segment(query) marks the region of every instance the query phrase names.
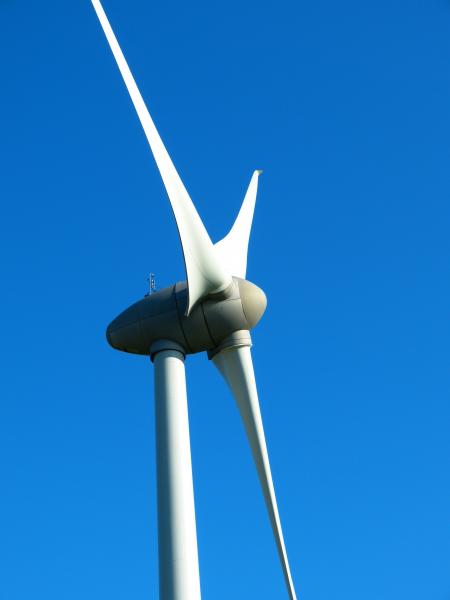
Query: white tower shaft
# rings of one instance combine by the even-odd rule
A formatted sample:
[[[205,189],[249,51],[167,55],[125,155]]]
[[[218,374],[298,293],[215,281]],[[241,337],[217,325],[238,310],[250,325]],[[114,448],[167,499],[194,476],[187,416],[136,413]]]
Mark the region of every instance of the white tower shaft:
[[[159,575],[160,600],[201,600],[195,513],[186,389],[184,355],[176,350],[162,350],[154,356],[155,380],[156,436],[157,466],[158,523]]]

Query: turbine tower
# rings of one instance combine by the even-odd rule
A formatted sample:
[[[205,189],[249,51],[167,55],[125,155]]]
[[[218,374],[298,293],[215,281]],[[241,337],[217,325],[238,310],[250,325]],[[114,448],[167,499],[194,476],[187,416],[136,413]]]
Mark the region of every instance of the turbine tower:
[[[217,243],[213,244],[174,166],[149,113],[99,0],[91,0],[141,123],[166,189],[179,232],[185,263],[187,279],[145,297],[128,308],[109,324],[106,333],[109,345],[121,351],[150,356],[154,365],[158,517],[158,536],[160,600],[201,600],[185,376],[185,356],[206,351],[230,388],[239,409],[252,452],[274,536],[290,600],[296,600],[279,517],[262,422],[252,361],[250,330],[258,323],[266,308],[266,297],[261,289],[246,279],[247,253],[260,171],[254,172],[237,219],[227,236]]]

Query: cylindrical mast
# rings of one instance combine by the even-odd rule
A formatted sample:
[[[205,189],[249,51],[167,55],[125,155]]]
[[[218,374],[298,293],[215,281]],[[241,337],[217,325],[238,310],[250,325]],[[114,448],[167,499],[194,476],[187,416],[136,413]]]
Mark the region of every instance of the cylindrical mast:
[[[198,558],[190,445],[184,358],[184,353],[174,349],[163,349],[156,352],[153,357],[155,370],[155,398],[157,466],[158,524],[159,574],[160,600],[197,600],[201,599]]]

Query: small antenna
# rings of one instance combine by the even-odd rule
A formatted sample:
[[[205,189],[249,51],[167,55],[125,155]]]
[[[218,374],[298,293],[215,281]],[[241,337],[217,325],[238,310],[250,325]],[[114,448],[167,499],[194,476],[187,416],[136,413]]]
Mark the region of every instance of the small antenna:
[[[154,273],[150,273],[148,278],[147,279],[147,280],[149,284],[149,290],[145,295],[146,297],[151,295],[152,294],[156,291],[156,286],[155,275]]]

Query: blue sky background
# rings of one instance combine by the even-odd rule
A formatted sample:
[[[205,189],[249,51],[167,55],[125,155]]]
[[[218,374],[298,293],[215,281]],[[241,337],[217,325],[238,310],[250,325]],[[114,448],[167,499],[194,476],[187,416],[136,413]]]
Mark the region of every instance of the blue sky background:
[[[156,123],[214,241],[224,235],[234,219],[254,167],[263,169],[251,242],[248,276],[266,290],[270,305],[254,336],[254,359],[274,477],[293,574],[300,597],[305,600],[450,600],[450,409],[449,405],[450,273],[450,3],[444,0],[314,1],[151,2],[147,0],[103,0],[105,8]],[[105,326],[115,315],[146,292],[148,271],[155,271],[159,288],[184,277],[181,249],[168,202],[139,123],[90,2],[19,2],[3,0],[0,5],[1,94],[0,263],[1,300],[0,455],[0,600],[144,599],[157,597],[156,500],[152,369],[146,359],[112,351],[104,339]],[[238,415],[228,390],[204,355],[187,360],[192,447],[203,599],[210,600],[287,598],[265,510]]]

